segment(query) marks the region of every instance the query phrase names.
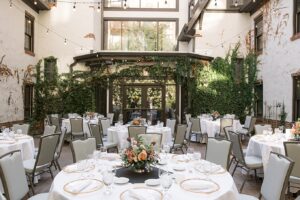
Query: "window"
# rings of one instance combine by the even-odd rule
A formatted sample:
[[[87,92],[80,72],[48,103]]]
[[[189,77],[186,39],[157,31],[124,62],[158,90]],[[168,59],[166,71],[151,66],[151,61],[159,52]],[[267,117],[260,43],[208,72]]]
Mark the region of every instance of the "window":
[[[293,77],[293,102],[294,100],[293,105],[293,121],[298,120],[299,117],[300,119],[300,78],[299,73],[298,75]]]
[[[294,14],[295,12],[294,17],[294,30],[295,34],[298,33],[300,33],[300,0],[294,0],[294,7],[295,9]]]
[[[26,53],[34,53],[34,17],[32,16],[28,13],[26,13],[25,16],[25,41],[24,48]]]
[[[24,118],[25,120],[29,120],[32,116],[33,112],[33,88],[34,88],[32,84],[28,84],[24,85]]]
[[[119,1],[113,0],[105,0],[104,8],[117,8],[124,9],[126,4],[126,9],[175,9],[177,8],[178,0],[135,0],[123,0]]]
[[[256,118],[257,117],[263,117],[263,84],[261,83],[259,83],[255,85],[255,105],[254,110]]]
[[[105,20],[104,26],[105,30],[104,41],[104,50],[113,50],[136,51],[171,51],[175,50],[176,44],[176,39],[177,21],[113,21]]]
[[[255,19],[255,27],[254,31],[255,37],[254,35],[255,39],[254,41],[255,43],[255,49],[257,53],[261,53],[263,50],[263,16],[261,15]]]

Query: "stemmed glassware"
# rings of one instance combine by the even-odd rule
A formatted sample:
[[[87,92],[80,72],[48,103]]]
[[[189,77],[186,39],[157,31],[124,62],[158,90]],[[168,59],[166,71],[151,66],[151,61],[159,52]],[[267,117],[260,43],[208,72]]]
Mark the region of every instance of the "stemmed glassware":
[[[170,194],[168,194],[168,190],[171,188],[173,181],[172,177],[169,173],[165,173],[163,174],[162,174],[160,178],[161,180],[161,184],[163,188],[164,198],[165,200],[170,199],[171,199]]]
[[[105,184],[106,188],[105,192],[104,193],[104,194],[109,195],[113,192],[111,191],[112,189],[111,185],[112,185],[114,179],[114,175],[112,171],[111,170],[107,170],[103,172],[103,183]]]
[[[190,147],[187,149],[187,156],[189,160],[193,159],[194,151],[194,149]]]

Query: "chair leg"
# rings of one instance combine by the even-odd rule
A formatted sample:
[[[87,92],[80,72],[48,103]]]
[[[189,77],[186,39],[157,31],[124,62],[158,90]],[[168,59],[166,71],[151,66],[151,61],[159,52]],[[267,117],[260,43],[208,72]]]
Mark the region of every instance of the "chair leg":
[[[255,176],[255,180],[257,180],[257,171],[258,170],[254,169]]]
[[[232,157],[229,164],[228,168],[229,170],[233,162],[234,158],[235,157]]]
[[[182,152],[182,154],[184,154],[183,147],[180,148]]]
[[[53,173],[51,169],[51,165],[49,168],[49,172],[51,176],[52,179],[54,179]]]
[[[245,178],[243,182],[239,191],[241,193],[246,182],[248,178],[249,174],[249,171],[251,170],[247,170],[247,173]]]
[[[34,185],[31,177],[28,173],[27,175],[28,179],[33,196],[35,193],[34,189]]]
[[[237,162],[234,169],[232,173],[232,176],[234,176],[234,174],[236,170],[236,169],[238,166],[239,162],[237,160]]]
[[[57,167],[58,167],[59,171],[61,171],[61,168],[59,163],[57,159],[55,162]]]

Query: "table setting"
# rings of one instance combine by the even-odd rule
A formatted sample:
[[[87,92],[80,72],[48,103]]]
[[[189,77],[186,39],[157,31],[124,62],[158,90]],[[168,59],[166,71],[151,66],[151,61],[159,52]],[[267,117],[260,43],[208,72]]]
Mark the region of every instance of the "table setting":
[[[153,144],[146,145],[137,141],[137,143],[133,142],[129,147],[119,154],[109,153],[102,151],[96,151],[86,159],[65,167],[55,178],[49,192],[49,200],[60,199],[64,200],[71,199],[106,199],[137,200],[153,200],[182,199],[186,198],[191,199],[237,199],[238,193],[234,182],[230,174],[220,166],[201,159],[201,154],[196,152],[189,152],[189,154],[182,155],[172,154],[167,151],[169,147],[165,145],[162,152],[158,153],[153,151]]]

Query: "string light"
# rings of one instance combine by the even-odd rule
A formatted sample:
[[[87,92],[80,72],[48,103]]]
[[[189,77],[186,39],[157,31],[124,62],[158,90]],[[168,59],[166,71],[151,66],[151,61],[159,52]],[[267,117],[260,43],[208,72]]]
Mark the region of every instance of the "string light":
[[[74,13],[76,10],[76,2],[74,2],[73,9]]]
[[[67,45],[67,39],[65,37],[64,42],[64,44]]]
[[[98,2],[98,5],[97,12],[100,12],[100,2]]]
[[[10,4],[9,7],[12,8],[12,0],[10,0],[9,3]]]
[[[37,1],[35,0],[34,1],[34,5],[37,5]]]
[[[165,0],[165,4],[168,4],[167,0]]]
[[[215,6],[217,6],[217,0],[215,0]]]
[[[48,27],[46,33],[48,34],[49,33],[49,29]]]
[[[123,7],[125,11],[127,8],[127,0],[124,0],[124,6]]]
[[[236,0],[234,6],[237,7],[238,5],[238,1]]]

